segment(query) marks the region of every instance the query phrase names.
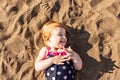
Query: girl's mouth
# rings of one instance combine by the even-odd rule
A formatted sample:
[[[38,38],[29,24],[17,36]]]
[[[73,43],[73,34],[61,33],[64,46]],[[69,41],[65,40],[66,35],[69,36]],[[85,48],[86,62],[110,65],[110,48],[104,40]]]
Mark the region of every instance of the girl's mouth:
[[[60,41],[60,43],[65,43],[65,41]]]

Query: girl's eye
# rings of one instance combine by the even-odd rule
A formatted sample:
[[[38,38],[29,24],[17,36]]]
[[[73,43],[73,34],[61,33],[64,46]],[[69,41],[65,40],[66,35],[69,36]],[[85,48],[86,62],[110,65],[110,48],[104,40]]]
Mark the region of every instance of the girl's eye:
[[[59,36],[62,36],[62,34],[59,34]]]
[[[60,34],[58,35],[62,37],[63,36],[67,36],[64,34]]]

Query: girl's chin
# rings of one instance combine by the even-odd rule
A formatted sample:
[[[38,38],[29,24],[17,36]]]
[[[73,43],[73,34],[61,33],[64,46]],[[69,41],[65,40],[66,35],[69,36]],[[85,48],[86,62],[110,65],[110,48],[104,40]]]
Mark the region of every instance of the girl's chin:
[[[59,48],[63,49],[61,48],[64,48],[64,45],[61,45],[60,43]]]

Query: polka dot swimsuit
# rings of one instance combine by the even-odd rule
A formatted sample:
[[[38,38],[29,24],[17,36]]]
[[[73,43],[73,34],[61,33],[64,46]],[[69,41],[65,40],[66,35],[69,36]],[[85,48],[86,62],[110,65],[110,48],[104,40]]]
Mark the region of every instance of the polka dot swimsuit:
[[[74,69],[72,61],[67,61],[62,65],[58,65],[54,64],[47,68],[45,72],[46,80],[74,80],[73,69]],[[66,52],[65,51],[61,52],[51,52],[49,50],[46,56],[46,58],[47,58],[59,55],[59,54],[62,55],[66,55]]]

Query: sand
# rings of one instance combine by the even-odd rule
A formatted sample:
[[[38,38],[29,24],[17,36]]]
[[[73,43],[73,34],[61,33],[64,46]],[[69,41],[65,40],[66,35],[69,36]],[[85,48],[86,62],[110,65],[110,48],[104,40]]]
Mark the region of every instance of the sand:
[[[120,80],[120,68],[119,70],[120,64],[120,0],[0,0],[0,80],[45,80],[44,73],[45,72],[36,72],[34,68],[34,62],[39,51],[43,44],[41,37],[40,31],[42,27],[43,24],[49,20],[54,20],[62,23],[65,24],[70,32],[68,35],[68,41],[66,46],[70,46],[77,52],[78,52],[81,57],[83,61],[83,66],[82,70],[78,71],[74,71],[76,72],[75,76],[75,80]]]

